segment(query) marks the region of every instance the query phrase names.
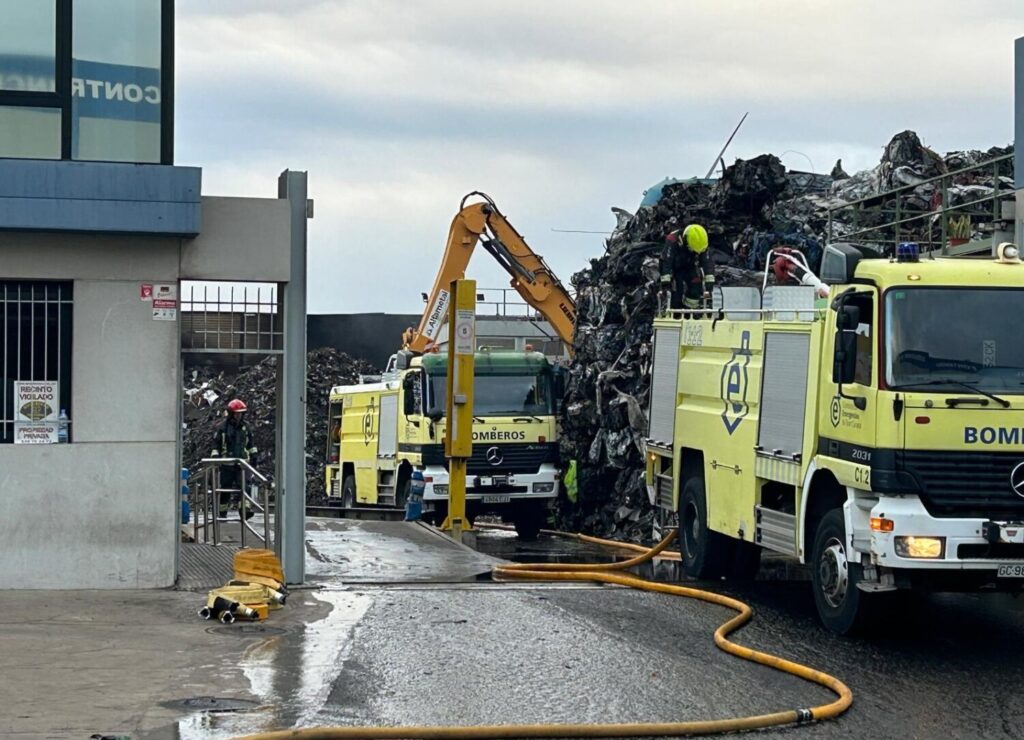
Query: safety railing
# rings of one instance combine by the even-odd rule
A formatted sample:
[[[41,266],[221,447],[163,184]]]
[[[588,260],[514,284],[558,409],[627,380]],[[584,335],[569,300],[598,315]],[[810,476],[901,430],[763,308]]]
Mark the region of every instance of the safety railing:
[[[516,290],[509,288],[481,288],[477,290],[476,312],[479,317],[522,318],[542,318],[536,310],[523,300],[521,296]]]
[[[492,317],[512,319],[525,319],[537,321],[543,321],[544,317],[539,311],[526,302],[518,291],[513,288],[477,288],[476,313],[478,317]],[[575,292],[570,290],[570,296],[575,300]]]
[[[1012,172],[1012,153],[986,161],[842,204],[828,210],[828,242],[840,240],[895,246],[904,241],[918,241],[923,251],[948,253],[951,247],[968,242],[974,229],[989,220],[990,224],[1012,221],[1013,217],[1003,212],[1003,204],[1014,196],[1014,189],[1000,181]],[[991,185],[982,185],[982,189],[991,189],[979,197],[970,198],[970,194],[977,178],[990,178]],[[932,191],[928,208],[914,208],[909,201],[921,199],[921,187],[926,194],[931,185]],[[951,194],[956,186],[961,188],[967,199],[963,202],[951,203]]]
[[[218,546],[222,544],[220,512],[221,502],[230,503],[231,495],[238,493],[240,529],[240,543],[243,548],[249,546],[251,541],[258,540],[264,548],[277,550],[272,541],[269,517],[269,496],[272,483],[242,458],[203,458],[198,470],[189,477],[189,487],[191,502],[193,537],[195,541]],[[228,466],[237,466],[238,488],[222,486],[222,470]],[[263,525],[262,533],[250,524],[250,519],[260,514]]]

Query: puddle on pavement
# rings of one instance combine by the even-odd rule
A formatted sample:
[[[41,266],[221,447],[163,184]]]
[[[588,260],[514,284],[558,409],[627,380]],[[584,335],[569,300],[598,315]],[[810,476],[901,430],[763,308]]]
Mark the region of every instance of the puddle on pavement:
[[[147,735],[152,740],[212,740],[312,724],[326,703],[334,684],[341,672],[350,649],[353,630],[374,600],[370,595],[336,591],[310,592],[309,597],[330,606],[330,612],[319,620],[275,633],[268,633],[248,646],[238,664],[250,686],[238,687],[258,697],[252,709],[226,712],[208,708],[192,713],[164,732]]]

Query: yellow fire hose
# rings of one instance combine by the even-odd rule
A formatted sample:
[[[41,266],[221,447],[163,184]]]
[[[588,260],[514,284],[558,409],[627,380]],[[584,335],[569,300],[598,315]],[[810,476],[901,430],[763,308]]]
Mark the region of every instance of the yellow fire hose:
[[[657,546],[632,559],[609,564],[514,564],[498,566],[493,570],[496,578],[554,581],[592,581],[691,598],[733,609],[739,613],[714,631],[715,644],[724,651],[745,660],[757,663],[826,687],[838,696],[830,703],[804,709],[786,710],[768,714],[716,720],[652,723],[553,724],[409,727],[329,727],[275,731],[246,736],[243,740],[282,740],[380,739],[445,740],[479,738],[610,738],[709,735],[753,730],[776,726],[805,723],[836,718],[852,705],[852,692],[842,681],[830,675],[795,662],[733,643],[726,637],[752,619],[753,611],[747,604],[729,597],[695,588],[647,581],[632,575],[609,572],[625,570],[644,563],[660,555],[676,537],[673,529]],[[620,547],[621,543],[589,537],[588,541]]]
[[[646,553],[651,549],[642,545],[614,540],[605,539],[580,533],[574,533],[549,529],[540,529],[541,533],[572,539],[588,543],[595,544],[614,549],[628,550],[642,553]],[[514,531],[514,527],[510,525],[487,522],[485,523],[477,523],[473,526],[477,529],[489,529],[507,531]],[[665,560],[681,561],[680,552],[668,550],[661,553],[656,557]]]

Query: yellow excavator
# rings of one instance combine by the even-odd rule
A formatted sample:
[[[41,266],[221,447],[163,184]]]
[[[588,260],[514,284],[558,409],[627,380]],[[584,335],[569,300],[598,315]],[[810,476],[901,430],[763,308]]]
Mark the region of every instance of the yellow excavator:
[[[429,351],[437,342],[440,330],[446,319],[450,297],[450,282],[463,277],[478,241],[511,276],[511,285],[528,304],[544,316],[571,354],[573,350],[573,334],[576,317],[575,301],[540,255],[536,254],[500,211],[491,197],[475,190],[465,196],[451,225],[443,259],[418,328],[410,328],[403,334],[403,345],[406,350],[419,354]],[[475,196],[482,201],[467,204]]]

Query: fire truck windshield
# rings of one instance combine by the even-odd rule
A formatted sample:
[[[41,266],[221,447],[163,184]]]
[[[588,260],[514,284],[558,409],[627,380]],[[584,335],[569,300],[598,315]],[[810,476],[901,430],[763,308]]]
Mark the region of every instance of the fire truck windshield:
[[[551,373],[545,372],[540,374],[524,375],[476,375],[474,381],[474,391],[473,414],[478,417],[493,416],[549,416],[554,414],[554,404]],[[446,376],[430,375],[428,381],[430,395],[428,401],[429,408],[444,412],[446,408]]]
[[[1020,330],[1017,317],[1024,315],[1024,290],[1014,289],[921,288],[891,288],[886,294],[885,304],[886,356],[885,379],[888,387],[961,392],[965,383],[981,391],[1015,394],[1024,394],[1024,342],[1020,342]]]

